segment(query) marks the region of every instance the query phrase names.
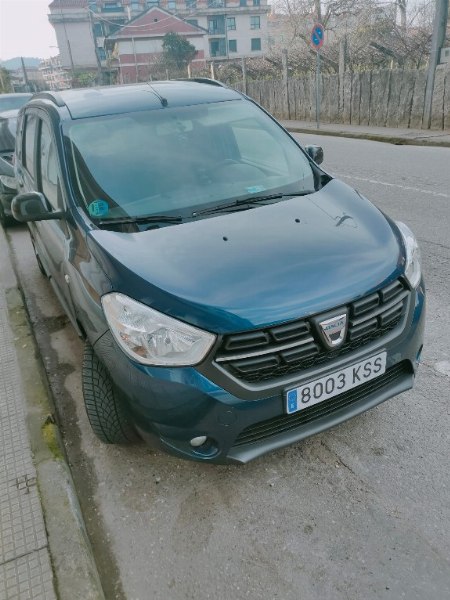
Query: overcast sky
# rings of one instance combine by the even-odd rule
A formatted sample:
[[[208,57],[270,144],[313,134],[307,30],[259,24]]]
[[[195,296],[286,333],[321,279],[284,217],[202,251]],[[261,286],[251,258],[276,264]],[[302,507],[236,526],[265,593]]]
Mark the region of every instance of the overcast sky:
[[[49,46],[57,46],[54,29],[49,22],[47,15],[49,11],[48,6],[52,0],[0,0],[0,61],[19,56],[46,58],[59,54],[57,49]]]

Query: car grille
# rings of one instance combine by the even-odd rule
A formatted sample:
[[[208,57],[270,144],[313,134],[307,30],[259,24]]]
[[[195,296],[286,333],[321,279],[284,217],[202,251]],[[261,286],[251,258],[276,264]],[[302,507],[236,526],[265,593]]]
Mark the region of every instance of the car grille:
[[[325,346],[312,323],[315,317],[289,322],[281,325],[225,336],[215,358],[216,362],[232,375],[240,380],[255,383],[272,380],[328,362],[384,336],[395,328],[399,323],[406,310],[409,292],[405,284],[399,279],[375,292],[347,305],[349,322],[345,341],[339,348],[330,349]],[[343,308],[338,307],[336,313]]]
[[[397,380],[413,372],[409,361],[404,361],[385,371],[383,375],[339,395],[290,415],[286,414],[252,425],[244,429],[237,438],[234,444],[235,447],[258,442],[274,435],[298,428],[312,421],[354,404],[369,394],[380,391]]]

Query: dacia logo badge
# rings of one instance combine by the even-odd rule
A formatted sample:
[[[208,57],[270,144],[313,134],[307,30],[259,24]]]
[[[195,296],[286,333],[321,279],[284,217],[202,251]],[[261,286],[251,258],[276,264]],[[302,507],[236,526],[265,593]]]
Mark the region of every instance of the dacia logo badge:
[[[347,331],[347,312],[319,322],[319,330],[322,335],[323,340],[329,348],[336,348],[342,345],[345,339]]]

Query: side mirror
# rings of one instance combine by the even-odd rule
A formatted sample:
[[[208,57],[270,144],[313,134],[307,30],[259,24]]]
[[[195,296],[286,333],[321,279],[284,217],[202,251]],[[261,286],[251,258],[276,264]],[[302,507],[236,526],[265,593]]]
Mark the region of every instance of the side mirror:
[[[43,194],[36,192],[18,194],[13,200],[11,206],[12,213],[15,219],[20,222],[30,222],[48,220],[57,220],[65,217],[65,211],[52,211],[47,208],[47,203]]]
[[[4,159],[0,157],[0,176],[3,176],[10,177],[14,178],[15,174],[13,165]]]
[[[323,161],[324,157],[323,148],[319,146],[313,145],[308,145],[304,147],[307,153],[316,163],[317,164],[321,164]]]

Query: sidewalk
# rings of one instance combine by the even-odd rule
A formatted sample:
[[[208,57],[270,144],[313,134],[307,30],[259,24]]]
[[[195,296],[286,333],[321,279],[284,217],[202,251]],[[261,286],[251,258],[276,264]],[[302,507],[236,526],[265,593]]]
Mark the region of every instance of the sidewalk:
[[[319,135],[326,135],[361,139],[365,139],[400,145],[419,145],[441,147],[450,147],[450,130],[445,130],[406,129],[398,128],[376,127],[370,126],[338,124],[320,123],[320,127],[318,130],[315,122],[290,120],[282,120],[281,123],[289,132],[308,133]]]
[[[0,600],[44,599],[49,600],[101,600],[103,595],[70,473],[52,413],[48,389],[10,259],[9,248],[4,231],[0,226]]]

